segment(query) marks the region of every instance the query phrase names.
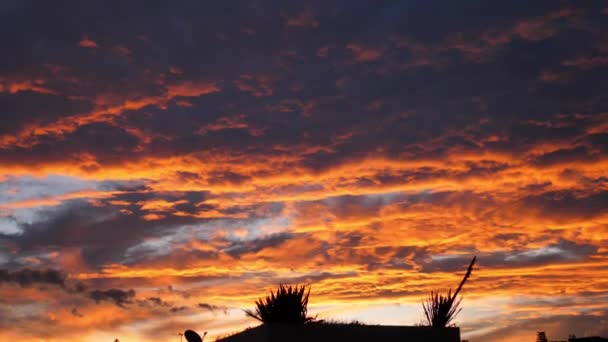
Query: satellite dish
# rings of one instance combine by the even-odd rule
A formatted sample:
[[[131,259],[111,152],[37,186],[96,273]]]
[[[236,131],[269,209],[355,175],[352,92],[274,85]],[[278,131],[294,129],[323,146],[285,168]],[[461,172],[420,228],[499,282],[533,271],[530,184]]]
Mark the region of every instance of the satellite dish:
[[[186,330],[184,333],[184,335],[187,341],[190,342],[202,342],[202,338],[194,331],[192,330]]]

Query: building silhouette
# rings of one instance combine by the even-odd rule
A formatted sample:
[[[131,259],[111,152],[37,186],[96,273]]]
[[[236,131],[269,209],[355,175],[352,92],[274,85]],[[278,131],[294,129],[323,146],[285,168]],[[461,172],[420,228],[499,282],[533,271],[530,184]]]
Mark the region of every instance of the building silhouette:
[[[580,338],[572,337],[568,339],[568,342],[608,342],[608,338],[604,338],[595,336],[593,337],[584,337]]]
[[[426,342],[431,341],[454,342],[460,342],[460,329],[455,327],[445,328],[436,328],[425,326],[393,326],[340,324],[311,323],[299,326],[287,325],[261,325],[257,327],[248,329],[234,335],[217,340],[219,342],[282,342],[286,341],[295,342],[331,342],[338,341],[361,342],[377,341],[396,342],[406,341],[411,342]]]

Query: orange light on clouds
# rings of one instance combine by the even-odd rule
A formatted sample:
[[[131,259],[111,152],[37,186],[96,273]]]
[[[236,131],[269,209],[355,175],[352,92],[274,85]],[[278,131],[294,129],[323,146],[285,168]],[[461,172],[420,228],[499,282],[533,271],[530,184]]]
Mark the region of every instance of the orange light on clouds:
[[[310,311],[323,319],[358,320],[373,324],[417,324],[423,316],[419,301],[431,292],[455,288],[472,254],[480,261],[464,291],[463,310],[456,323],[469,341],[532,339],[536,331],[547,330],[551,339],[564,340],[569,333],[607,335],[608,251],[608,118],[603,83],[607,71],[606,40],[598,33],[603,10],[591,4],[493,4],[491,16],[484,7],[453,5],[448,13],[437,16],[436,4],[415,0],[383,7],[370,3],[348,7],[293,4],[204,6],[157,8],[155,4],[97,8],[96,3],[68,6],[51,16],[40,16],[17,5],[13,29],[22,39],[7,41],[7,53],[0,56],[0,296],[0,341],[169,341],[186,329],[208,330],[211,340],[256,324],[241,312],[278,283],[312,284]],[[225,14],[239,12],[245,20],[237,25]],[[84,23],[114,23],[100,30]]]

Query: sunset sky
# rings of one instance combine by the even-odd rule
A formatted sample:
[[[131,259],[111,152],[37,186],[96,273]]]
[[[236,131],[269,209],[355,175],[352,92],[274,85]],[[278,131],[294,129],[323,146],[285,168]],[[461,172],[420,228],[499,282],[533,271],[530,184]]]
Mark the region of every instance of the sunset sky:
[[[503,1],[406,0],[274,1],[55,1],[3,0],[0,11],[0,341],[145,342],[179,341],[179,330],[209,331],[210,340],[257,324],[242,312],[278,283],[312,284],[310,311],[320,318],[390,325],[414,325],[423,322],[422,299],[432,290],[455,288],[474,254],[479,262],[464,290],[463,310],[456,323],[469,341],[533,341],[537,331],[546,331],[549,339],[566,339],[568,335],[608,335],[608,1],[513,0]]]

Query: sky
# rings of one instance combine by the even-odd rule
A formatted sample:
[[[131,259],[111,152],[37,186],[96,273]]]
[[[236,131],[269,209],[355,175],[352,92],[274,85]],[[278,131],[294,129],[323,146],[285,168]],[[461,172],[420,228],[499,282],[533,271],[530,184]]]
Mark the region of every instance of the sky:
[[[568,334],[608,336],[608,33],[608,3],[604,1],[519,0],[501,1],[378,0],[294,1],[55,1],[7,0],[0,2],[0,328],[0,341],[178,341],[179,330],[209,331],[210,340],[257,324],[242,312],[279,283],[311,284],[310,311],[321,319],[411,326],[423,322],[422,300],[431,291],[455,289],[473,255],[479,262],[463,292],[463,310],[455,322],[469,341],[521,341],[534,339],[537,331],[546,331],[549,339],[566,339]]]

